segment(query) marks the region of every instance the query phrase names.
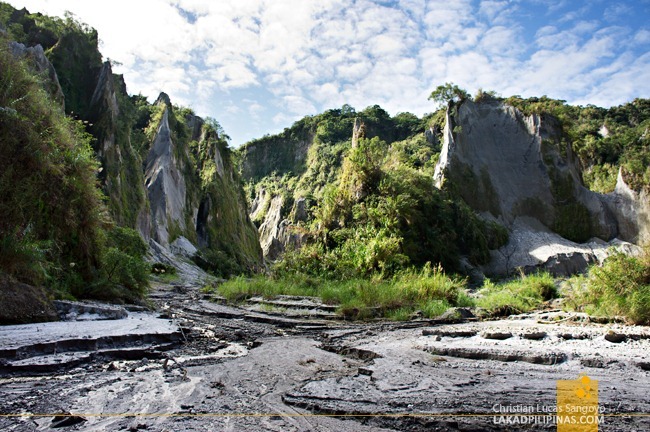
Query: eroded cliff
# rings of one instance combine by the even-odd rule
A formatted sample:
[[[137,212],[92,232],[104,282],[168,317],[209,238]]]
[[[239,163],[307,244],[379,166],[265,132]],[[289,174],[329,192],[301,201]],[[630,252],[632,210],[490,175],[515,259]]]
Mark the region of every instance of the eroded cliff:
[[[616,238],[634,242],[638,241],[639,219],[631,216],[637,202],[629,193],[623,197],[618,191],[609,196],[590,191],[583,186],[579,163],[573,153],[571,144],[559,120],[548,114],[524,114],[519,109],[498,100],[489,99],[480,102],[464,101],[459,104],[451,104],[448,110],[442,151],[435,173],[436,184],[455,193],[486,218],[496,220],[510,230],[511,236],[509,244],[494,253],[492,263],[484,268],[490,273],[506,274],[519,267],[531,270],[539,266],[559,274],[574,273],[585,269],[587,265],[604,259],[610,241]],[[618,211],[610,203],[614,200],[627,200],[630,211]]]

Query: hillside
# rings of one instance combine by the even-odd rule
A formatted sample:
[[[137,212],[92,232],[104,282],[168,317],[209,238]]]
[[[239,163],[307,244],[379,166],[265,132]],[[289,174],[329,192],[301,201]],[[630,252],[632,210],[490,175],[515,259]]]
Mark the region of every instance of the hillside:
[[[191,109],[175,105],[164,92],[151,104],[141,95],[129,95],[123,77],[113,73],[110,62],[103,62],[96,31],[70,17],[59,20],[1,4],[0,17],[18,65],[26,58],[28,66],[17,66],[41,88],[40,102],[61,117],[53,122],[74,132],[67,146],[81,149],[87,164],[85,173],[95,170],[101,195],[83,208],[98,215],[86,226],[97,230],[97,246],[81,250],[69,269],[49,251],[64,251],[61,242],[44,232],[28,238],[41,219],[8,223],[2,235],[7,248],[42,250],[45,267],[64,268],[70,278],[45,272],[43,278],[32,281],[16,269],[4,271],[26,281],[56,285],[64,294],[100,296],[103,284],[93,285],[121,245],[113,244],[116,238],[135,242],[132,255],[150,254],[150,259],[181,270],[188,259],[216,275],[227,277],[261,271],[264,257],[274,275],[295,273],[340,280],[355,278],[385,280],[409,271],[440,271],[467,276],[478,285],[487,277],[508,277],[517,269],[527,272],[546,270],[557,276],[584,272],[592,263],[602,263],[613,244],[630,253],[648,240],[648,149],[649,103],[642,98],[615,108],[578,107],[547,98],[498,97],[482,90],[473,98],[456,86],[441,86],[432,94],[444,107],[421,118],[407,112],[391,116],[377,104],[359,111],[348,105],[304,118],[279,134],[254,140],[234,151],[229,148],[227,137],[217,120],[197,117]],[[127,280],[137,268],[140,282],[129,283],[140,296],[146,284],[144,266],[123,271]],[[14,194],[6,201],[21,209],[28,194]],[[72,191],[66,199],[76,203],[87,199]],[[86,179],[84,193],[98,193]],[[69,216],[64,223],[78,222],[79,217]],[[91,289],[74,288],[90,283]]]
[[[585,263],[560,270],[573,274],[599,258],[582,252],[595,246],[579,246],[595,238],[607,242],[616,238],[641,245],[648,240],[648,218],[647,197],[650,174],[648,166],[648,101],[639,99],[619,107],[609,109],[569,106],[563,101],[540,98],[500,98],[483,91],[473,99],[451,100],[448,106],[421,119],[406,112],[392,118],[377,105],[358,113],[350,106],[300,120],[280,134],[252,141],[240,148],[242,176],[247,180],[252,219],[258,226],[266,259],[277,260],[285,250],[305,249],[297,255],[314,255],[325,273],[330,261],[368,274],[392,266],[422,265],[428,261],[441,264],[451,272],[469,264],[482,266],[487,273],[509,272],[522,265],[531,269],[542,266],[556,253],[570,253],[569,262],[578,254]],[[517,233],[526,216],[539,222],[552,237],[520,239],[517,234],[508,245],[506,232]],[[525,257],[539,241],[559,244],[546,255],[531,259]],[[504,254],[521,256],[506,264],[501,262]],[[540,231],[526,226],[524,232]],[[401,261],[398,265],[381,259]],[[365,250],[371,243],[376,250]]]
[[[148,249],[143,240],[158,250],[170,251],[177,240],[187,248],[197,251],[194,258],[204,268],[223,276],[253,271],[261,265],[261,253],[255,229],[248,217],[247,205],[224,133],[216,120],[199,118],[190,109],[174,105],[163,93],[153,105],[140,95],[129,96],[123,77],[113,73],[110,62],[103,62],[96,31],[70,17],[63,19],[34,14],[0,3],[0,24],[3,29],[2,40],[4,100],[0,104],[2,111],[3,154],[16,156],[3,159],[2,204],[5,215],[0,236],[4,251],[2,272],[29,283],[43,284],[58,295],[109,297],[122,294],[112,293],[101,280],[115,278],[113,270],[102,276],[103,268],[116,258],[110,247],[129,248],[124,245],[113,245],[121,229],[138,252],[137,262]],[[138,266],[139,281],[125,284],[139,287],[135,296],[142,295],[147,284],[148,270],[142,261]],[[124,277],[131,277],[134,270],[123,262]],[[42,141],[43,134],[51,134],[52,138]],[[38,124],[29,122],[31,118],[41,119]]]

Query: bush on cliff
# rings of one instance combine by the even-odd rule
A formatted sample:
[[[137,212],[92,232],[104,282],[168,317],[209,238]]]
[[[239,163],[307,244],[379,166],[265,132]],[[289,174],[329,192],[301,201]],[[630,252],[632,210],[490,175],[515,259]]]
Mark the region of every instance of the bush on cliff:
[[[51,100],[40,77],[34,75],[26,64],[12,55],[6,37],[0,37],[0,215],[0,271],[32,285],[46,285],[57,295],[85,297],[96,294],[95,288],[104,281],[124,287],[130,297],[142,295],[146,282],[140,273],[144,250],[140,247],[130,248],[135,242],[132,233],[117,228],[107,231],[108,218],[97,183],[98,165],[91,146],[91,138],[80,123],[65,116],[60,107]]]

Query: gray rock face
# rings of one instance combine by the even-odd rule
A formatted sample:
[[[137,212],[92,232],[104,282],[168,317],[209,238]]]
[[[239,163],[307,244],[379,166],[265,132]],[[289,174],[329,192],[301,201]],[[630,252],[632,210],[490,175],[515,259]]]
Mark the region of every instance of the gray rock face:
[[[601,196],[582,187],[580,175],[569,146],[561,144],[561,125],[553,117],[534,114],[526,117],[517,109],[499,102],[490,100],[478,103],[466,100],[457,108],[457,115],[447,114],[442,153],[435,172],[435,182],[439,186],[448,181],[453,183],[464,200],[476,210],[487,212],[509,225],[518,216],[534,217],[550,228],[562,217],[561,207],[570,201],[588,210],[582,214],[589,219],[581,222],[591,225],[594,235],[609,240],[617,235],[616,221],[606,207]]]
[[[615,216],[618,226],[621,238],[637,244],[644,244],[650,242],[650,193],[644,190],[637,192],[631,189],[624,181],[621,171],[619,170],[616,187],[614,192],[606,196],[606,202],[609,209]]]
[[[172,242],[170,246],[170,250],[173,254],[182,256],[186,258],[191,258],[199,251],[186,237],[181,236]]]
[[[293,218],[296,221],[307,221],[308,217],[305,198],[302,197],[295,200],[294,206],[292,210]]]
[[[115,219],[119,224],[136,228],[145,239],[149,239],[150,231],[150,221],[144,187],[144,183],[141,169],[142,163],[139,156],[131,145],[131,136],[120,129],[119,121],[121,114],[118,102],[118,93],[126,95],[126,87],[121,76],[113,74],[110,62],[105,62],[101,68],[89,107],[88,117],[92,123],[91,130],[97,141],[95,151],[102,164],[102,171],[100,175],[104,190],[109,199],[109,207]],[[132,214],[123,207],[128,206],[135,210]]]
[[[503,276],[509,275],[519,269],[529,273],[539,270],[544,270],[556,276],[564,276],[584,272],[589,265],[602,262],[615,251],[619,251],[629,254],[636,254],[641,251],[637,246],[616,239],[608,242],[595,238],[586,243],[581,244],[573,242],[562,237],[550,230],[534,218],[526,217],[518,217],[510,227],[510,235],[508,244],[496,251],[491,251],[491,262],[481,268],[485,274]]]
[[[250,211],[250,218],[253,220],[257,220],[258,217],[263,214],[266,209],[265,204],[270,198],[269,193],[266,189],[262,188],[263,189],[258,190],[251,204]]]
[[[107,129],[114,129],[119,115],[119,108],[116,93],[113,82],[113,77],[112,68],[110,62],[105,62],[102,66],[97,83],[91,101],[90,106],[99,112],[94,115],[99,116],[105,114],[104,120],[109,122]],[[105,151],[107,143],[101,148]],[[114,132],[113,137],[114,140]]]
[[[24,44],[13,41],[9,43],[14,57],[24,57],[28,59],[30,64],[37,73],[47,78],[46,83],[47,89],[53,98],[63,109],[65,105],[65,98],[59,82],[57,73],[54,67],[47,58],[41,45],[37,45],[33,47],[26,47]]]
[[[356,148],[358,145],[358,140],[365,137],[366,132],[366,128],[364,122],[359,118],[355,118],[353,126],[352,141],[352,148]]]
[[[435,128],[429,128],[425,130],[425,137],[428,143],[434,146],[438,145],[439,141],[436,132],[437,131],[433,129]]]
[[[145,177],[145,183],[150,204],[152,227],[152,239],[164,246],[169,246],[171,224],[176,224],[181,231],[186,229],[185,217],[186,189],[185,179],[180,170],[179,163],[175,154],[175,145],[171,137],[169,122],[169,106],[166,106],[161,122],[146,160]]]
[[[174,256],[188,258],[196,254],[197,247],[224,250],[227,246],[236,256],[237,261],[253,267],[262,261],[261,249],[258,242],[255,228],[248,217],[248,211],[239,181],[225,144],[211,128],[204,127],[205,121],[191,113],[179,119],[166,93],[161,93],[156,102],[158,108],[162,110],[154,138],[145,161],[144,183],[149,204],[150,238],[154,256],[160,256],[159,261],[173,266]],[[178,138],[172,131],[184,126],[188,127],[189,139]],[[189,144],[195,140],[195,146]]]
[[[242,150],[241,171],[242,177],[249,179],[259,179],[275,172],[280,175],[289,172],[296,174],[304,172],[309,150],[313,144],[314,138],[314,134],[307,134],[300,139],[280,139],[270,142],[253,142],[246,145]]]
[[[159,262],[174,267],[185,282],[198,285],[202,284],[211,279],[211,276],[193,263],[189,261],[186,257],[181,254],[175,254],[171,252],[169,248],[163,246],[152,239],[149,240],[150,260],[153,262]]]
[[[265,217],[258,231],[263,253],[265,259],[273,261],[277,259],[286,249],[299,249],[306,241],[307,234],[290,220],[283,217],[284,198],[280,195],[269,198],[267,190],[261,189],[258,193],[253,202],[251,217],[253,219],[265,210],[265,204],[266,200],[270,199],[270,203],[266,210]],[[302,220],[306,220],[307,216],[305,206],[305,199],[301,198],[296,201],[291,212],[293,221],[297,222]]]
[[[284,251],[284,246],[280,240],[280,224],[282,220],[282,209],[284,201],[282,196],[274,196],[271,200],[265,219],[259,229],[260,244],[261,244],[265,259],[274,260]]]
[[[565,275],[584,271],[589,264],[602,261],[608,254],[607,249],[613,245],[632,251],[633,246],[617,240],[607,243],[618,236],[626,240],[636,241],[640,236],[640,225],[648,226],[648,209],[639,204],[642,199],[620,183],[614,195],[606,196],[589,191],[582,184],[579,169],[569,145],[563,143],[561,125],[555,118],[545,115],[524,115],[517,109],[494,100],[476,103],[467,101],[448,110],[441,156],[435,171],[435,180],[438,187],[447,186],[456,192],[474,209],[488,219],[496,220],[511,231],[510,243],[492,254],[492,262],[482,270],[489,274],[507,274],[519,267],[529,271],[542,268],[556,275]],[[580,244],[566,239],[577,226],[582,241],[595,236],[585,244]]]

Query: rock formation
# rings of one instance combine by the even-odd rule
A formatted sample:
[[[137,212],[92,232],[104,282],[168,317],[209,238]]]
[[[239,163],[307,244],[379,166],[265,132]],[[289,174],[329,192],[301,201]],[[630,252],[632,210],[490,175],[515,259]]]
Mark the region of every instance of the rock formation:
[[[579,168],[572,154],[571,146],[563,137],[560,122],[550,115],[525,115],[517,109],[495,100],[480,102],[465,101],[458,105],[452,105],[448,111],[442,152],[435,173],[435,181],[438,186],[447,188],[461,197],[475,210],[509,228],[512,236],[508,245],[494,253],[492,263],[485,268],[488,273],[506,274],[519,266],[531,270],[537,267],[542,267],[554,273],[563,274],[584,270],[589,263],[604,259],[607,242],[619,236],[625,240],[634,240],[625,227],[624,217],[617,216],[609,203],[612,199],[588,190],[582,184]]]
[[[241,170],[244,178],[253,178],[258,180],[275,172],[279,174],[289,173],[300,174],[304,171],[309,149],[313,143],[314,135],[307,132],[296,140],[285,138],[281,136],[272,143],[258,143],[253,141],[245,145],[241,150],[243,154]]]
[[[615,191],[606,196],[606,202],[608,207],[615,217],[621,238],[637,244],[645,244],[650,243],[650,194],[649,190],[634,191],[627,185],[623,177],[621,170],[619,169]]]
[[[172,108],[165,99],[163,93],[155,104],[163,107],[163,114],[154,139],[145,162],[145,184],[150,205],[152,226],[151,237],[160,244],[164,246],[169,246],[170,240],[170,231],[174,226],[178,231],[183,232],[187,230],[186,213],[192,213],[194,221],[199,207],[186,209],[187,189],[185,178],[182,173],[185,163],[179,155],[183,150],[177,148],[171,136],[169,121],[169,113]]]
[[[81,114],[87,118],[88,127],[96,139],[94,149],[102,165],[99,177],[105,192],[109,199],[109,210],[113,218],[121,225],[137,229],[145,239],[149,240],[151,223],[148,213],[148,203],[145,195],[142,168],[142,160],[133,147],[131,140],[131,125],[120,108],[120,101],[128,97],[126,86],[121,75],[114,75],[109,61],[102,65],[89,105],[89,112]]]
[[[190,251],[214,252],[235,261],[241,270],[261,265],[261,252],[255,228],[248,217],[248,210],[239,177],[230,159],[227,142],[219,137],[220,129],[213,131],[206,121],[184,109],[176,114],[168,96],[162,93],[152,108],[142,96],[129,96],[122,76],[114,74],[110,62],[102,62],[102,56],[98,49],[98,32],[84,25],[72,24],[64,30],[46,27],[49,18],[31,14],[25,9],[12,11],[9,21],[15,28],[23,30],[11,34],[21,35],[19,42],[10,43],[14,55],[27,57],[35,72],[45,78],[46,89],[74,120],[79,120],[94,139],[90,142],[101,165],[98,174],[99,183],[107,198],[106,207],[113,221],[120,225],[138,230],[145,240],[151,240],[152,256],[162,255],[156,251],[163,249],[172,256],[170,247],[180,245],[174,240],[183,239],[181,247],[171,248],[187,260]]]
[[[57,73],[53,65],[45,55],[42,45],[36,45],[31,47],[27,47],[23,44],[18,42],[12,41],[9,46],[14,56],[19,57],[26,57],[34,70],[37,74],[44,78],[45,86],[54,101],[61,105],[63,109],[65,106],[65,99],[58,77]]]
[[[230,155],[225,143],[200,117],[190,114],[178,118],[167,95],[162,92],[154,105],[162,112],[155,128],[156,132],[145,161],[144,183],[150,210],[150,237],[159,247],[177,249],[173,242],[179,238],[183,239],[182,255],[187,257],[190,247],[226,251],[243,267],[257,267],[261,262],[261,252],[255,228],[248,216],[248,210],[239,179],[230,161]],[[182,138],[179,134],[185,127],[188,137]],[[190,148],[192,141],[196,146]]]

